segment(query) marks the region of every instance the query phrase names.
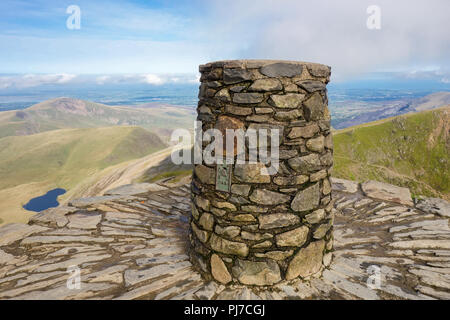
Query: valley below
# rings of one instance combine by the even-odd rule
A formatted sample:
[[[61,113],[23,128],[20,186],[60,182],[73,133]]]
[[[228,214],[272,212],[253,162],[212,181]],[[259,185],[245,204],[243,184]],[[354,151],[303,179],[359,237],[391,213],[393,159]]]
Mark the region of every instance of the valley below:
[[[137,182],[177,181],[190,178],[192,170],[190,165],[175,166],[171,161],[170,155],[173,149],[169,142],[170,133],[177,128],[192,129],[196,113],[195,108],[164,105],[159,106],[153,103],[140,106],[115,107],[69,98],[59,98],[46,101],[25,109],[0,112],[0,223],[26,222],[34,213],[23,208],[31,199],[44,195],[50,190],[61,188],[68,191],[56,198],[62,205],[75,198],[100,195],[109,189],[125,184]],[[334,131],[334,176],[361,182],[372,179],[410,188],[414,196],[430,196],[450,199],[449,173],[450,169],[449,106],[443,107],[450,97],[450,93],[446,92],[431,95],[409,102],[407,107],[373,109],[367,113],[350,108],[346,118],[356,116],[352,121],[370,122]]]
[[[195,110],[170,106],[138,108],[132,107],[113,107],[70,98],[59,98],[44,102],[23,110],[0,112],[0,223],[19,222],[27,222],[33,211],[27,211],[23,207],[31,199],[45,194],[49,191],[58,188],[68,190],[65,194],[58,196],[58,202],[63,203],[74,196],[83,195],[84,185],[94,178],[99,179],[103,173],[119,164],[126,165],[131,161],[144,157],[167,148],[171,131],[177,127],[191,127]]]

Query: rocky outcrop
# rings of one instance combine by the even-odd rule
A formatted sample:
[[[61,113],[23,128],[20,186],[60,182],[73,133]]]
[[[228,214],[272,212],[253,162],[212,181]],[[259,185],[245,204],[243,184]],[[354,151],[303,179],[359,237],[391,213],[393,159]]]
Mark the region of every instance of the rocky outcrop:
[[[385,183],[371,180],[361,184],[361,188],[366,195],[373,198],[397,202],[402,204],[409,205],[413,205],[410,190],[406,188],[395,186]]]
[[[420,209],[429,212],[437,214],[444,217],[450,218],[450,203],[442,199],[436,198],[427,198],[425,197],[417,201],[416,207]]]
[[[28,224],[11,224],[0,227],[0,299],[281,299],[450,299],[450,247],[449,218],[435,208],[447,208],[449,202],[432,200],[427,206],[422,199],[413,207],[393,201],[370,198],[362,193],[358,183],[356,190],[349,192],[340,191],[342,183],[351,184],[350,180],[333,184],[334,250],[323,256],[324,271],[320,278],[316,273],[320,260],[317,254],[307,254],[309,259],[302,259],[302,254],[311,246],[322,247],[322,240],[314,241],[300,251],[267,249],[255,256],[280,262],[290,256],[296,262],[290,269],[294,277],[298,273],[304,276],[303,280],[278,281],[279,270],[274,263],[252,263],[239,261],[231,272],[224,266],[230,260],[223,260],[217,255],[212,257],[211,266],[200,265],[205,268],[210,268],[217,282],[203,279],[192,265],[187,254],[190,216],[190,185],[154,185],[146,192],[140,184],[115,190],[116,198],[99,197],[95,199],[76,201],[80,206],[60,207],[44,211],[34,216]],[[80,288],[68,286],[75,266],[80,269]],[[244,282],[259,283],[259,287],[231,284],[232,275]],[[368,286],[369,280],[379,274],[379,286]],[[232,227],[224,237],[238,236]],[[299,239],[305,230],[297,230]],[[131,189],[144,193],[134,194]]]

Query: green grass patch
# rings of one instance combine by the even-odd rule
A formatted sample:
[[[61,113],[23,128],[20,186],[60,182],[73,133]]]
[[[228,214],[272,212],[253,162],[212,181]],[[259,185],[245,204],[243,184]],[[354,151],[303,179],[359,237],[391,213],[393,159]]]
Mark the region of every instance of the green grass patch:
[[[334,134],[334,167],[333,172],[334,176],[353,180],[362,181],[373,179],[407,187],[416,195],[441,196],[450,197],[450,151],[448,137],[445,124],[449,122],[449,107],[436,110],[423,112],[394,118],[339,131]]]

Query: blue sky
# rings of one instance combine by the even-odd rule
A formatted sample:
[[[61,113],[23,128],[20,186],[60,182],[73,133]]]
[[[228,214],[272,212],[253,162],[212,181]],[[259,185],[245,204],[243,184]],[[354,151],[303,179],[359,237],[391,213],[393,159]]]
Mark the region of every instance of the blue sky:
[[[129,79],[155,84],[171,81],[195,81],[198,65],[212,60],[248,58],[292,59],[324,63],[332,66],[335,79],[354,79],[368,73],[380,71],[394,72],[406,78],[427,77],[446,83],[450,82],[450,23],[448,18],[450,0],[409,1],[371,0],[320,0],[314,1],[290,0],[233,0],[147,1],[141,0],[107,1],[82,0],[56,1],[52,0],[20,1],[1,0],[0,5],[0,74],[0,87],[7,87],[13,82],[37,83],[41,82],[60,83],[76,81],[78,74],[95,74],[97,82],[122,81]],[[366,25],[368,6],[376,2],[381,10],[381,30],[369,30]],[[81,29],[69,30],[66,26],[67,15],[66,10],[69,5],[78,5],[81,10]],[[14,76],[5,74],[26,74],[28,78]]]

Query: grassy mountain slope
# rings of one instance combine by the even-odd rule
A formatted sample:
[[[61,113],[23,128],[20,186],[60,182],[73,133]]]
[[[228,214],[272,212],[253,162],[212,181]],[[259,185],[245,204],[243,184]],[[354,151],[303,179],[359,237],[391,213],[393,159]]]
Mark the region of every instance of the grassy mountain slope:
[[[372,179],[410,188],[414,195],[426,195],[450,199],[450,106],[442,108],[399,116],[344,129],[334,133],[334,163],[333,176],[362,182]],[[150,182],[168,178],[178,179],[191,174],[192,165],[174,166],[170,160],[169,156],[161,162],[145,171],[140,180]]]
[[[399,116],[345,129],[338,131],[334,133],[334,176],[359,181],[371,179],[388,182],[396,185],[409,187],[415,195],[435,196],[450,199],[450,106],[442,108]]]
[[[70,98],[57,98],[40,103],[23,110],[0,112],[0,138],[3,137],[17,135],[28,135],[52,130],[68,128],[92,128],[116,125],[133,126],[140,126],[161,136],[166,140],[171,131],[176,128],[192,128],[196,110],[188,108],[169,106],[161,106],[157,108],[122,107],[113,107],[101,104]]]
[[[143,157],[166,147],[165,143],[155,134],[138,127],[119,126],[87,129],[69,129],[55,130],[27,136],[13,136],[0,139],[0,218],[6,222],[18,221],[25,222],[31,214],[20,207],[31,198],[43,194],[49,190],[58,187],[70,190],[87,178],[111,166]],[[64,199],[68,195],[63,195],[60,199]]]

